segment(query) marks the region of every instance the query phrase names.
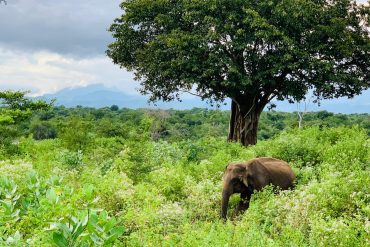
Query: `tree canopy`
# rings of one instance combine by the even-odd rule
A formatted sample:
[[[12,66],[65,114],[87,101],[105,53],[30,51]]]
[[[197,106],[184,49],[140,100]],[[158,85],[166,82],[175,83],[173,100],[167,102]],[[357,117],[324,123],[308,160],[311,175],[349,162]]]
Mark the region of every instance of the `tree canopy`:
[[[168,101],[179,97],[180,92],[191,91],[205,99],[221,101],[227,98],[232,98],[229,140],[236,140],[246,145],[255,143],[259,115],[266,105],[275,97],[280,100],[298,101],[304,99],[307,92],[312,89],[317,99],[328,99],[344,96],[353,97],[370,86],[370,39],[369,18],[370,8],[348,0],[327,1],[321,0],[233,0],[212,0],[208,1],[194,0],[127,0],[120,3],[124,14],[115,20],[110,29],[115,39],[109,46],[107,53],[114,63],[133,71],[142,84],[141,93],[151,94],[151,99]]]
[[[20,121],[24,120],[31,116],[34,111],[38,110],[49,109],[51,105],[41,100],[33,101],[25,97],[26,92],[12,91],[0,91],[0,124],[13,124]]]

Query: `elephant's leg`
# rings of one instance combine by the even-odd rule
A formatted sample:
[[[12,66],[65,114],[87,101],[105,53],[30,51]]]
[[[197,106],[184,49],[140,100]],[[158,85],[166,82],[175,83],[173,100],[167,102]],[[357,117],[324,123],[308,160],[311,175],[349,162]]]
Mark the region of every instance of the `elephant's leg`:
[[[250,194],[246,192],[240,194],[240,199],[239,203],[237,207],[233,213],[232,218],[233,219],[239,215],[239,214],[244,212],[247,208],[248,210],[249,204]]]
[[[250,197],[249,193],[245,192],[246,193],[241,193],[240,197],[240,201],[238,207],[238,212],[242,213],[243,212],[247,209],[248,209],[249,205],[249,201]]]

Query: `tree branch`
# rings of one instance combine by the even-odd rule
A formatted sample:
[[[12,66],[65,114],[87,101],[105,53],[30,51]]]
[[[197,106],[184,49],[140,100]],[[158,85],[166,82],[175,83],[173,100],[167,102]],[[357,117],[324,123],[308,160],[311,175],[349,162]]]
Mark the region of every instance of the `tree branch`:
[[[180,90],[182,89],[178,90],[179,92],[188,93],[195,96],[203,98],[202,97],[202,95],[191,92],[187,90]]]

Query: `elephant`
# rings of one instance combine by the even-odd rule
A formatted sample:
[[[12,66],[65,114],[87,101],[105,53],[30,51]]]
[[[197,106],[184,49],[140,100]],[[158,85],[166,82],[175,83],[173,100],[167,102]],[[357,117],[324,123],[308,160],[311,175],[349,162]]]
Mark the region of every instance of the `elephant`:
[[[222,196],[221,215],[222,219],[226,221],[227,213],[227,209],[230,196],[235,193],[240,193],[240,197],[241,199],[235,213],[239,213],[249,208],[249,201],[254,191],[260,191],[266,186],[270,184],[285,190],[294,187],[295,175],[287,162],[278,159],[267,157],[260,157],[248,161],[236,163],[230,163],[226,168],[223,177],[223,187]]]

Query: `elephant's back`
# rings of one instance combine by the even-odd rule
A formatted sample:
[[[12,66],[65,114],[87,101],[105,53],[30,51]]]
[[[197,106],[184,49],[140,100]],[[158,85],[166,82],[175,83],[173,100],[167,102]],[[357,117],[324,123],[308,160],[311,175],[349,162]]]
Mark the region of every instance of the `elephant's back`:
[[[287,189],[293,186],[295,178],[295,177],[294,173],[289,164],[285,161],[273,158],[267,157],[260,157],[262,158],[257,158],[252,160],[253,162],[254,163],[264,167],[270,179],[270,183],[271,183],[282,188],[283,189]]]

